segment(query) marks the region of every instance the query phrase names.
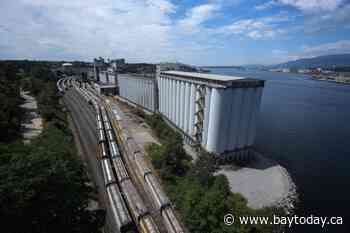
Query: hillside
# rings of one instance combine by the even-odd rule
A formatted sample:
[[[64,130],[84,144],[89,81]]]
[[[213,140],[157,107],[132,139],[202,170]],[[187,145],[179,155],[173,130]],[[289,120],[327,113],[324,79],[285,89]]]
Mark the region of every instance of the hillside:
[[[314,68],[319,67],[328,68],[336,66],[349,66],[350,64],[350,54],[340,54],[336,55],[330,55],[322,56],[311,58],[300,59],[296,60],[267,67],[270,68],[297,68],[301,69],[306,68]]]

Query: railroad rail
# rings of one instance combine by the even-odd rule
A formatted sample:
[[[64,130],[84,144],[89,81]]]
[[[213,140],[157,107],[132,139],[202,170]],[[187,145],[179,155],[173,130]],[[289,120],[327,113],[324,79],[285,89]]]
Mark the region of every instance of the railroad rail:
[[[150,213],[128,173],[128,170],[122,158],[130,160],[135,164],[134,171],[144,187],[153,204],[159,212],[163,220],[163,223],[169,233],[184,233],[183,228],[177,219],[172,208],[170,201],[163,191],[160,185],[145,161],[144,155],[134,140],[128,132],[127,126],[120,116],[121,112],[117,107],[112,105],[96,91],[92,85],[69,78],[58,79],[57,86],[59,92],[63,93],[69,88],[73,87],[79,95],[81,95],[86,102],[92,106],[96,115],[96,126],[98,137],[98,143],[99,153],[96,157],[101,165],[105,188],[114,223],[117,227],[118,232],[129,232],[135,230],[144,233],[158,233],[159,229],[155,223]],[[127,153],[127,155],[121,155],[120,145]]]
[[[184,232],[183,228],[176,217],[174,211],[168,198],[162,189],[156,178],[147,164],[145,160],[144,155],[139,147],[128,131],[128,126],[126,121],[121,117],[121,113],[117,106],[109,104],[108,107],[110,116],[112,120],[112,123],[117,132],[116,134],[121,142],[120,144],[124,146],[125,151],[127,152],[129,161],[135,165],[136,174],[143,185],[148,192],[147,192],[153,202],[153,204],[160,213],[163,219],[163,223],[167,229],[168,233],[182,233]]]

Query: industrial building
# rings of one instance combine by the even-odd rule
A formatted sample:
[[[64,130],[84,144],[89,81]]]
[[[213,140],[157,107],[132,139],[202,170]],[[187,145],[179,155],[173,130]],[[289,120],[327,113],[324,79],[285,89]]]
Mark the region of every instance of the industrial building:
[[[100,71],[106,70],[107,69],[107,65],[104,60],[104,59],[100,57],[100,58],[97,59],[96,57],[94,60],[94,73],[95,79],[98,83],[100,80]]]
[[[96,83],[95,86],[99,93],[107,94],[110,95],[114,95],[118,94],[117,92],[118,88],[116,66],[117,65],[113,66],[111,64],[107,63],[106,63],[104,59],[100,57],[101,58],[95,59],[94,60],[94,75]],[[122,62],[124,62],[123,58],[118,64]]]
[[[116,77],[117,77],[116,73],[112,70],[108,70],[106,71],[100,71],[99,74],[99,79],[98,83],[105,84],[114,85],[118,84],[117,83]]]
[[[121,70],[125,65],[125,59],[121,58],[122,59],[116,59],[112,60],[109,62],[111,67],[115,70]]]
[[[264,81],[239,77],[226,76],[209,74],[175,71],[164,71],[158,70],[157,80],[159,92],[159,112],[170,122],[180,130],[188,141],[195,146],[200,147],[210,152],[217,154],[230,156],[243,155],[248,152],[254,142],[256,125],[262,93]]]
[[[149,111],[154,112],[157,110],[157,105],[158,99],[156,89],[156,81],[154,76],[149,76],[132,74],[118,74],[119,95],[124,99],[129,101],[136,105],[141,107]]]
[[[160,112],[167,122],[181,133],[187,143],[198,149],[202,149],[224,157],[243,157],[248,155],[254,143],[256,127],[264,83],[262,80],[194,72],[188,72],[188,67],[166,63],[157,65],[156,75],[134,74],[119,74],[112,68],[107,66],[101,59],[96,63],[98,79],[96,86],[100,93],[117,94],[120,99],[150,112]],[[174,67],[183,71],[174,70]]]

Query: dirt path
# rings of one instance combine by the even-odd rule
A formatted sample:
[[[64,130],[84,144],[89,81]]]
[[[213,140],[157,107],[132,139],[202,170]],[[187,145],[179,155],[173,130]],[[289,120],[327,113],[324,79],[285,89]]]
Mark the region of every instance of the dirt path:
[[[24,100],[24,102],[21,106],[25,111],[25,116],[23,121],[21,124],[21,131],[24,139],[24,143],[29,143],[31,139],[37,136],[42,132],[43,126],[42,118],[40,116],[37,111],[38,109],[37,102],[34,97],[30,96],[28,91],[25,91],[21,90],[21,96]]]

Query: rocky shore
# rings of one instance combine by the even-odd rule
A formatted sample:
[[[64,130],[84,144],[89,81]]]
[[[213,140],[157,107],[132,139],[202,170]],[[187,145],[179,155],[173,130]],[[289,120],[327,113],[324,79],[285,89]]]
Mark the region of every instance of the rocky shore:
[[[239,193],[245,197],[248,202],[248,206],[254,209],[257,209],[265,207],[278,207],[283,208],[287,215],[293,213],[295,203],[298,199],[296,187],[290,175],[286,169],[274,161],[265,157],[259,153],[255,153],[254,160],[248,164],[243,166],[233,165],[227,165],[221,166],[219,170],[216,173],[217,175],[222,174],[226,176],[229,182],[230,186],[232,192]]]

